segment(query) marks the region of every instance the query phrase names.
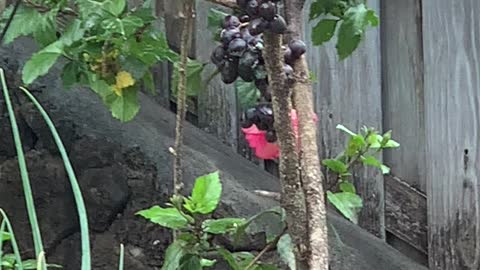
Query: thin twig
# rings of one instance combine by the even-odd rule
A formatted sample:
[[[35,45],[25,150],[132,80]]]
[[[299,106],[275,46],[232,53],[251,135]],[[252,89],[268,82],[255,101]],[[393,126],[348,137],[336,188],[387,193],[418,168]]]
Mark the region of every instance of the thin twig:
[[[282,236],[286,233],[287,229],[285,228],[283,232],[275,237],[275,239],[265,246],[250,263],[246,266],[244,270],[248,270],[252,268],[260,259],[264,254],[273,248],[277,246],[278,243]]]
[[[17,0],[11,14],[10,15],[6,24],[0,35],[0,47],[3,42],[3,40],[6,34],[8,29],[10,26],[17,11],[22,1],[23,0]]]

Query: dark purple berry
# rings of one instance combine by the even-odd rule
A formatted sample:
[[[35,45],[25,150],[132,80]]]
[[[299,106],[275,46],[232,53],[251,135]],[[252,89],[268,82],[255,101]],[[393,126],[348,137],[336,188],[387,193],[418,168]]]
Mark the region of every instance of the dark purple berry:
[[[247,4],[246,9],[245,9],[248,15],[253,18],[254,17],[258,17],[259,9],[259,5],[260,7],[258,0],[249,0]]]
[[[293,69],[290,65],[286,64],[284,66],[284,71],[286,75],[289,80],[293,79],[294,74],[294,70]]]
[[[241,23],[238,17],[237,17],[233,15],[229,15],[224,18],[223,27],[223,28],[227,29],[231,28],[235,28],[239,27]]]
[[[259,9],[259,15],[263,18],[268,21],[273,21],[276,14],[276,10],[274,2],[268,1],[262,4]]]
[[[256,108],[252,108],[248,109],[245,113],[245,120],[253,122],[257,122],[255,121],[257,117],[257,112]]]
[[[220,69],[221,77],[222,81],[226,84],[230,84],[234,82],[238,77],[238,62],[236,61],[224,61],[224,62]]]
[[[241,127],[244,128],[250,128],[253,124],[253,122],[246,120],[242,121],[241,122]]]
[[[251,51],[246,51],[240,59],[239,62],[238,72],[240,77],[245,81],[247,82],[251,82],[255,80],[256,79],[255,74],[255,67],[258,63],[258,58],[259,58],[258,54]]]
[[[306,45],[303,41],[298,39],[294,39],[289,42],[289,47],[291,51],[292,55],[295,59],[299,59],[306,51]]]
[[[248,15],[244,15],[240,17],[240,22],[242,23],[246,23],[250,21],[250,17]]]
[[[228,49],[228,53],[230,56],[237,57],[241,57],[247,48],[247,42],[241,38],[234,38],[229,44]]]
[[[293,57],[291,49],[288,46],[284,53],[284,59],[285,63],[289,65],[293,65],[293,63],[294,63],[296,59]]]
[[[270,22],[269,26],[269,30],[273,33],[280,34],[284,34],[287,30],[287,25],[285,20],[282,16],[278,15],[275,15],[274,19]]]
[[[224,45],[224,46],[228,46],[228,45],[233,39],[241,37],[241,34],[238,28],[233,28],[231,29],[226,29],[222,30],[221,35],[221,40]]]
[[[266,134],[265,133],[265,137],[267,141],[267,142],[272,143],[276,142],[277,140],[276,132],[273,130],[268,130]]]
[[[268,27],[268,22],[261,18],[257,18],[257,19],[252,20],[249,25],[249,30],[251,35],[255,36],[260,34],[264,32]]]
[[[253,38],[253,37],[250,33],[248,28],[247,27],[240,29],[242,39],[244,39],[247,43],[251,43],[250,42]]]
[[[225,51],[222,45],[218,45],[214,50],[211,55],[211,59],[212,63],[218,66],[221,64],[224,59],[225,55]]]

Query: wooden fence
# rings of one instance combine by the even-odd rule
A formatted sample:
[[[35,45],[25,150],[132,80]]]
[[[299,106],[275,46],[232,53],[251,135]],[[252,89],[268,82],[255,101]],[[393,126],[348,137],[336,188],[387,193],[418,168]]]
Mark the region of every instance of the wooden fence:
[[[376,170],[366,169],[355,173],[356,184],[365,202],[360,219],[360,225],[378,237],[383,239],[421,263],[429,264],[431,269],[480,269],[480,207],[479,203],[480,149],[480,15],[480,1],[476,0],[373,0],[368,3],[381,14],[381,27],[369,31],[360,48],[346,61],[338,61],[333,42],[321,47],[308,46],[308,62],[319,81],[314,84],[316,112],[319,116],[318,139],[321,158],[335,157],[342,148],[346,139],[334,128],[339,122],[352,129],[359,129],[362,124],[384,130],[393,130],[394,138],[401,143],[401,149],[384,152],[383,161],[392,168],[391,175],[383,176]],[[191,120],[257,164],[274,173],[276,169],[276,163],[256,160],[246,146],[238,127],[239,109],[235,88],[223,84],[216,77],[208,89],[201,89],[199,96],[191,104]],[[222,8],[202,1],[197,1],[197,14],[194,46],[191,55],[202,61],[208,61],[211,50],[215,45],[207,28],[207,14],[210,7]],[[177,0],[157,0],[157,12],[165,17],[166,31],[172,46],[177,47],[181,20],[174,17]],[[157,69],[159,101],[168,106],[174,106],[167,91],[168,87],[167,64]],[[313,23],[305,22],[304,40],[311,40],[310,31]]]

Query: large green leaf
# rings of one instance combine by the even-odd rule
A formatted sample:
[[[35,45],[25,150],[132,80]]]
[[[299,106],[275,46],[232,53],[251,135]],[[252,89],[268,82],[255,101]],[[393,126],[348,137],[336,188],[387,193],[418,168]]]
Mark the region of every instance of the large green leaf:
[[[69,46],[73,44],[73,43],[82,39],[85,33],[85,29],[82,28],[82,23],[79,19],[75,19],[68,25],[64,33],[61,38],[62,42],[67,46]]]
[[[252,107],[257,103],[257,101],[260,96],[260,92],[256,87],[254,82],[246,82],[239,78],[239,79],[236,80],[234,84],[237,91],[237,95],[239,102],[240,108],[242,111]]]
[[[161,225],[161,226],[173,229],[179,229],[186,228],[188,224],[187,219],[175,208],[163,208],[159,206],[154,206],[149,209],[143,210],[136,213],[136,215],[139,215],[149,220],[154,223]]]
[[[37,30],[39,25],[43,25],[41,22],[45,20],[43,16],[33,8],[26,7],[21,5],[18,9],[5,35],[4,40],[4,44],[10,43],[18,37],[23,36],[29,35],[33,33]]]
[[[342,60],[351,55],[358,46],[363,37],[366,28],[369,24],[373,26],[377,26],[379,22],[378,18],[374,11],[369,9],[362,3],[356,6],[350,7],[345,13],[343,17],[343,22],[339,29],[337,45],[337,52],[341,60]]]
[[[185,200],[185,208],[189,211],[193,213],[209,214],[215,210],[220,200],[222,191],[222,187],[219,176],[219,172],[217,170],[216,172],[206,175],[200,177],[196,179],[191,198]]]
[[[331,191],[327,191],[327,198],[345,217],[351,221],[356,224],[358,223],[358,213],[363,205],[361,197],[356,194],[349,192],[332,193]]]
[[[186,255],[181,259],[180,268],[178,269],[183,270],[202,270],[202,265],[200,259],[197,255]]]
[[[337,19],[324,19],[317,23],[317,24],[312,30],[312,41],[315,46],[318,46],[323,44],[323,43],[328,41],[334,36],[338,21]]]
[[[280,239],[277,244],[277,251],[280,257],[285,264],[287,264],[290,269],[291,270],[296,270],[296,263],[295,259],[293,243],[291,238],[289,234],[284,234]]]
[[[56,41],[45,48],[39,51],[32,56],[30,60],[27,61],[23,69],[22,79],[25,84],[29,84],[39,77],[47,74],[50,69],[61,55],[63,51],[63,45],[60,41]]]
[[[165,257],[163,266],[162,266],[161,270],[179,270],[181,260],[188,252],[186,248],[186,243],[180,240],[176,240],[178,241],[173,242],[167,249],[165,253]]]
[[[346,164],[339,160],[333,159],[327,159],[322,161],[322,164],[331,170],[338,174],[342,174],[347,172],[347,168],[348,169]]]
[[[123,95],[119,96],[114,93],[112,93],[105,98],[105,103],[109,106],[112,113],[112,116],[118,119],[122,122],[127,122],[131,120],[136,116],[140,109],[140,106],[138,100],[138,96],[137,94],[138,90],[136,86],[126,88],[122,90],[122,94]]]
[[[205,232],[213,234],[225,234],[225,233],[234,231],[246,222],[246,220],[242,218],[223,218],[221,219],[214,219],[216,220],[210,219],[206,220],[202,223],[202,227]]]

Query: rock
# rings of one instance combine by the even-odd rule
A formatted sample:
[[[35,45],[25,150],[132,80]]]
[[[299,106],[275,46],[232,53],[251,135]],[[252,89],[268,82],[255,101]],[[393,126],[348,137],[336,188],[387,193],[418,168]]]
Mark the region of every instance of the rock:
[[[171,232],[160,228],[135,215],[137,211],[159,204],[164,205],[171,187],[172,169],[172,156],[168,149],[173,145],[175,117],[172,113],[162,108],[148,96],[140,94],[141,111],[134,121],[123,124],[113,119],[99,97],[86,89],[75,89],[69,92],[64,92],[58,75],[62,67],[57,65],[52,69],[52,73],[34,83],[31,87],[40,102],[54,105],[54,110],[48,111],[55,123],[75,123],[74,135],[63,137],[72,144],[71,156],[83,190],[93,230],[91,235],[93,260],[93,270],[109,270],[117,268],[119,244],[126,244],[126,270],[152,270],[161,267],[164,251],[170,240]],[[223,195],[219,214],[248,217],[262,210],[277,206],[276,202],[254,195],[252,191],[258,189],[279,191],[278,179],[250,163],[213,137],[188,124],[185,129],[185,192],[190,191],[196,177],[219,169],[223,186]],[[44,143],[39,149],[28,153],[29,164],[43,236],[48,244],[50,262],[63,264],[64,269],[78,270],[80,257],[76,211],[69,185],[61,166],[61,161]],[[330,261],[332,270],[369,270],[373,269],[406,270],[424,269],[378,239],[334,214],[328,214],[329,225]],[[22,250],[32,245],[28,238],[30,230],[23,205],[21,185],[15,160],[10,159],[0,164],[0,204],[11,216],[20,239]],[[28,39],[22,39],[7,48],[0,48],[0,63],[8,63],[10,78],[31,54],[33,47]],[[44,127],[33,128],[36,134],[42,134]]]

